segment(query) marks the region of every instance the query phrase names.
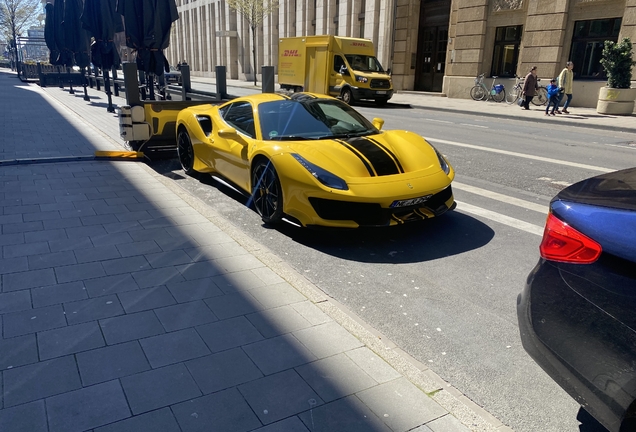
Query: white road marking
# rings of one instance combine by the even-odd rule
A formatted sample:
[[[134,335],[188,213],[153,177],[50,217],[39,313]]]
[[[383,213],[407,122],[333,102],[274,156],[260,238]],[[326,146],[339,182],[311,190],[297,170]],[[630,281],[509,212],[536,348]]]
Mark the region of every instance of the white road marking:
[[[485,197],[523,208],[535,211],[547,215],[548,206],[535,203],[515,198],[502,194],[484,189],[453,181],[452,186],[454,188]]]
[[[541,177],[537,179],[540,180],[551,182],[549,183],[553,184],[566,187],[571,185],[573,184],[568,182],[562,181],[557,181],[551,178],[543,177]]]
[[[489,127],[488,126],[480,125],[470,124],[460,123],[460,125],[470,126],[475,127],[489,129]]]
[[[566,161],[544,157],[520,153],[504,150],[496,149],[475,145],[435,138],[427,137],[426,139],[433,142],[451,145],[468,148],[484,151],[508,155],[523,158],[552,163],[562,165],[602,172],[607,173],[616,171],[616,169],[612,169]]]
[[[427,118],[423,120],[425,120],[434,122],[443,123],[451,124],[454,122],[441,120]]]
[[[623,145],[609,144],[605,144],[606,146],[610,146],[617,147],[623,149],[627,149],[636,150],[636,147],[634,146]]]
[[[470,214],[483,217],[493,221],[499,223],[536,235],[541,236],[543,235],[544,228],[524,221],[507,216],[469,204],[462,202],[457,202],[457,209]]]

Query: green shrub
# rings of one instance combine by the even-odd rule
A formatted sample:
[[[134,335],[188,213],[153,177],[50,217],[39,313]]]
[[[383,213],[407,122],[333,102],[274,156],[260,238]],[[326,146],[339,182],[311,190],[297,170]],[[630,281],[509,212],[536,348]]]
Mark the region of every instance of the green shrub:
[[[607,87],[612,88],[630,88],[631,84],[632,70],[632,66],[636,64],[632,59],[632,44],[630,39],[626,37],[617,43],[610,41],[605,41],[600,62],[606,72],[608,79]]]

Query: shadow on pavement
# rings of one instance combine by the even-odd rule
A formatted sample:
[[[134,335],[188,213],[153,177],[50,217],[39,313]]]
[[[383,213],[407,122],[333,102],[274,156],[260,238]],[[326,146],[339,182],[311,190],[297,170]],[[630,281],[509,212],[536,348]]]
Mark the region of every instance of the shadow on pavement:
[[[2,259],[10,259],[1,266],[0,316],[2,320],[0,346],[3,396],[0,407],[0,424],[3,430],[62,431],[89,430],[109,425],[108,430],[257,430],[270,423],[276,430],[369,432],[412,429],[445,415],[445,410],[405,379],[234,240],[155,179],[137,162],[89,161],[0,167]],[[7,77],[0,76],[3,97],[11,99],[30,128],[11,138],[28,149],[32,136],[46,136],[53,131],[63,139],[47,143],[49,150],[72,139],[72,145],[59,150],[63,154],[79,149],[90,154],[94,145],[38,93],[19,91]],[[378,379],[378,366],[386,379]],[[94,107],[84,104],[82,113]]]

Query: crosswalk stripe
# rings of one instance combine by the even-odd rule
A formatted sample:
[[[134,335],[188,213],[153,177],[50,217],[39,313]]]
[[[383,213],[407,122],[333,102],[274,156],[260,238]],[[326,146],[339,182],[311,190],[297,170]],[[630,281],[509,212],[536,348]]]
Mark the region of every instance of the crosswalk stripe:
[[[529,233],[541,236],[543,235],[544,228],[524,221],[507,216],[463,202],[457,202],[457,210],[488,219]]]
[[[526,209],[535,211],[547,215],[548,206],[535,203],[508,196],[495,192],[461,183],[453,181],[452,185],[453,189],[457,189],[492,199]]]
[[[538,156],[521,153],[498,149],[463,143],[441,139],[436,138],[426,137],[427,140],[432,142],[457,146],[495,153],[540,161],[579,168],[606,173],[617,171],[614,169],[610,169],[591,165],[583,164]]]

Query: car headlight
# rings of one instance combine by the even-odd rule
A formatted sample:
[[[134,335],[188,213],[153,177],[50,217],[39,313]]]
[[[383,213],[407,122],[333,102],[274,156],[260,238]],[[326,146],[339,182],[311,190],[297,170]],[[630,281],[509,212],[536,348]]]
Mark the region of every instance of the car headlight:
[[[363,83],[367,83],[368,82],[368,78],[361,76],[355,76],[357,82]]]
[[[343,190],[348,190],[348,186],[344,180],[333,174],[308,161],[301,156],[297,154],[292,154],[293,157],[319,181],[326,186],[334,189]]]
[[[448,163],[444,157],[435,147],[431,145],[431,146],[434,150],[435,151],[442,169],[448,175],[450,171],[450,167]]]

